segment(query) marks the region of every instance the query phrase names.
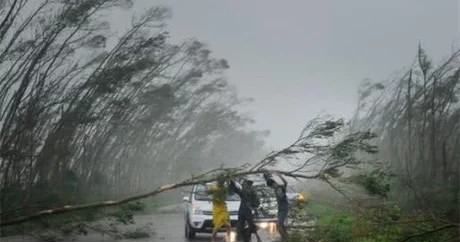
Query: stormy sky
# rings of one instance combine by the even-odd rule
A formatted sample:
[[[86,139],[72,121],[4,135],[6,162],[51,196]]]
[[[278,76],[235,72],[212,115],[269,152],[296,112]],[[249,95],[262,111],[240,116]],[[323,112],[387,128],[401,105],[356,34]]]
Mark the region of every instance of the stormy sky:
[[[140,12],[149,6],[158,5],[170,6],[174,16],[168,21],[168,28],[174,40],[182,40],[193,37],[207,43],[215,56],[227,59],[231,67],[227,74],[229,80],[243,97],[253,97],[255,101],[243,109],[256,119],[255,127],[272,131],[267,143],[274,148],[283,147],[295,139],[305,123],[310,119],[322,113],[328,113],[349,118],[355,108],[357,87],[366,78],[376,81],[386,80],[395,76],[414,61],[419,41],[436,61],[446,57],[456,48],[460,48],[459,19],[459,0],[390,0],[380,1],[358,0],[202,0],[135,0],[134,12]],[[128,21],[119,16],[116,21]]]

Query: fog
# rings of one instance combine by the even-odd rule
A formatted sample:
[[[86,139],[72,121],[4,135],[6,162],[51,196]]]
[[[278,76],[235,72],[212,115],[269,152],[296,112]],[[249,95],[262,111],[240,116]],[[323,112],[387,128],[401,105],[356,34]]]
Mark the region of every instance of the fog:
[[[219,216],[224,225],[251,225],[247,214],[260,227],[270,228],[269,236],[263,236],[263,241],[271,241],[279,235],[284,242],[303,242],[460,241],[460,64],[460,5],[458,1],[406,0],[374,1],[364,0],[294,1],[258,0],[251,1],[183,0],[6,0],[0,2],[0,238],[9,241],[104,241],[104,236],[132,241],[195,241],[195,235],[215,228]],[[229,193],[237,193],[242,200],[252,198],[243,217],[245,207],[227,200]],[[195,186],[200,186],[206,200],[195,199]],[[260,201],[272,203],[271,216]],[[240,226],[238,235],[255,233]],[[247,180],[257,180],[258,192]],[[240,192],[238,182],[245,184]]]
[[[168,22],[168,29],[174,39],[181,40],[194,37],[208,44],[215,55],[227,58],[231,67],[226,74],[230,83],[234,84],[241,96],[253,98],[254,102],[243,109],[253,115],[256,121],[255,127],[270,130],[269,145],[278,149],[287,145],[295,138],[308,120],[322,113],[328,113],[349,118],[356,107],[358,86],[365,78],[380,81],[390,79],[413,62],[419,42],[436,61],[447,57],[460,45],[459,22],[459,5],[457,0],[438,1],[422,0],[400,1],[396,0],[380,1],[353,0],[349,1],[334,0],[328,1],[297,0],[291,1],[262,0],[250,1],[215,1],[211,0],[189,1],[172,0],[160,1],[136,0],[135,7],[138,11],[154,4],[163,4],[172,8],[173,16]]]

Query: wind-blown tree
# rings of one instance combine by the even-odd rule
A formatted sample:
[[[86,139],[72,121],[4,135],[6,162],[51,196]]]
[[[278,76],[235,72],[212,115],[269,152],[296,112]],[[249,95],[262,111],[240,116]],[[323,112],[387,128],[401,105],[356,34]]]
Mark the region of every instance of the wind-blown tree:
[[[153,8],[135,19],[128,30],[116,39],[110,37],[108,23],[104,22],[103,14],[112,8],[129,6],[129,0],[83,0],[39,1],[15,0],[2,3],[0,13],[0,130],[1,226],[12,225],[49,215],[91,208],[117,205],[154,195],[179,187],[215,180],[217,176],[237,177],[268,172],[277,172],[293,178],[318,179],[331,183],[331,179],[340,175],[340,168],[356,166],[361,163],[354,155],[357,151],[376,152],[375,147],[366,142],[375,136],[369,132],[346,132],[346,124],[341,120],[314,120],[291,146],[270,154],[256,164],[231,167],[220,167],[207,172],[198,172],[209,163],[217,164],[232,161],[242,164],[258,154],[257,150],[263,145],[261,133],[246,131],[244,125],[251,121],[237,112],[235,108],[240,102],[221,74],[228,66],[227,61],[213,58],[204,45],[196,41],[172,44],[162,22],[170,14],[166,8]],[[173,184],[157,186],[168,180],[168,176],[184,176],[183,180],[175,179]],[[295,166],[283,166],[288,159],[297,159]]]
[[[210,146],[212,140],[232,132],[240,132],[254,137],[260,144],[261,138],[244,130],[244,126],[250,120],[235,111],[240,102],[221,74],[229,67],[225,60],[213,58],[210,51],[200,42],[193,40],[178,44],[171,43],[163,22],[169,15],[169,9],[155,6],[134,19],[129,29],[121,36],[115,37],[110,33],[109,23],[104,20],[104,13],[114,8],[128,8],[133,4],[128,0],[70,0],[48,1],[11,0],[2,2],[0,6],[0,170],[1,212],[2,220],[44,208],[136,193],[150,188],[164,181],[178,167],[186,163],[191,167],[200,166],[200,159],[185,159],[193,153]]]
[[[433,64],[423,49],[419,47],[417,58],[413,66],[400,78],[392,82],[371,84],[366,82],[362,87],[360,93],[361,98],[354,122],[355,127],[366,127],[379,134],[380,138],[378,144],[380,151],[380,157],[391,172],[397,175],[400,189],[407,192],[399,192],[396,198],[402,200],[409,209],[420,209],[456,222],[460,222],[460,213],[458,206],[460,199],[460,128],[460,80],[459,51],[455,52],[446,60],[437,65]]]
[[[250,175],[274,173],[296,179],[316,179],[325,182],[338,191],[345,195],[334,183],[339,182],[338,178],[345,174],[340,171],[351,169],[356,169],[367,160],[358,159],[357,153],[368,153],[373,154],[377,152],[375,145],[370,144],[369,141],[375,138],[375,135],[367,131],[363,132],[359,131],[351,132],[342,119],[330,119],[323,120],[319,118],[309,123],[296,141],[287,147],[278,151],[270,153],[256,163],[249,163],[232,167],[222,166],[195,173],[187,178],[159,186],[153,189],[137,195],[127,196],[121,199],[108,200],[88,203],[60,206],[21,216],[17,216],[0,223],[0,226],[9,226],[32,221],[54,215],[84,210],[117,206],[183,187],[215,181],[220,178],[229,179],[236,179]],[[285,166],[290,161],[297,161],[295,166]]]

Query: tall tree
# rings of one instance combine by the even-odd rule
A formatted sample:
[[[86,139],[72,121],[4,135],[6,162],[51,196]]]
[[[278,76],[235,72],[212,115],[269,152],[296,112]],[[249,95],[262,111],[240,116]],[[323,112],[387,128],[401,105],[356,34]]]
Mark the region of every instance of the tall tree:
[[[367,84],[362,87],[360,104],[355,120],[355,127],[364,126],[373,130],[381,136],[379,144],[382,160],[386,160],[389,168],[398,175],[401,189],[410,191],[411,196],[405,201],[410,208],[429,210],[436,214],[447,215],[456,221],[460,220],[458,206],[460,187],[459,139],[460,135],[460,107],[459,103],[460,93],[460,68],[459,64],[460,52],[455,52],[446,60],[438,65],[432,63],[423,49],[419,47],[416,62],[402,78],[388,83]]]
[[[244,142],[262,142],[262,136],[243,130],[249,120],[235,110],[240,101],[221,73],[230,67],[225,60],[213,58],[210,51],[201,42],[192,40],[177,44],[170,40],[164,23],[170,14],[168,8],[156,7],[146,10],[144,14],[135,18],[126,32],[115,38],[110,32],[110,23],[105,21],[104,13],[115,8],[129,8],[133,3],[128,0],[33,0],[1,1],[0,10],[0,167],[1,215],[4,220],[18,212],[25,214],[43,208],[95,199],[90,196],[114,197],[146,190],[164,181],[171,172],[181,166],[199,167],[202,162],[202,149],[213,147],[213,140],[235,131],[254,138]],[[194,159],[186,159],[197,153]]]

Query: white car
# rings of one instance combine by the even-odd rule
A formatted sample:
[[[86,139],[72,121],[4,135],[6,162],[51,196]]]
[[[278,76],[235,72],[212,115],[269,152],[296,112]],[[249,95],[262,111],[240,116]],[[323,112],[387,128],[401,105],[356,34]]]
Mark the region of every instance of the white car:
[[[185,236],[190,239],[195,237],[196,233],[208,233],[212,232],[213,225],[212,220],[212,196],[207,193],[207,185],[195,185],[188,196],[184,197],[185,207],[184,217],[185,225]],[[257,226],[262,229],[273,231],[277,220],[277,208],[276,199],[274,196],[273,190],[265,185],[265,182],[257,181],[253,185],[260,199],[260,206],[254,219]],[[239,197],[235,194],[231,194],[227,198],[226,204],[229,211],[232,228],[236,226],[240,201]],[[291,193],[287,196],[294,198],[298,195],[295,193]]]
[[[188,238],[194,238],[197,232],[204,233],[208,233],[212,232],[213,225],[212,220],[212,197],[207,194],[207,187],[204,185],[196,185],[192,187],[192,190],[189,196],[184,197],[185,207],[185,236]],[[230,218],[232,227],[236,226],[236,224],[238,217],[238,211],[240,203],[240,198],[235,194],[231,194],[233,195],[228,196],[226,202],[228,210],[230,214]]]

